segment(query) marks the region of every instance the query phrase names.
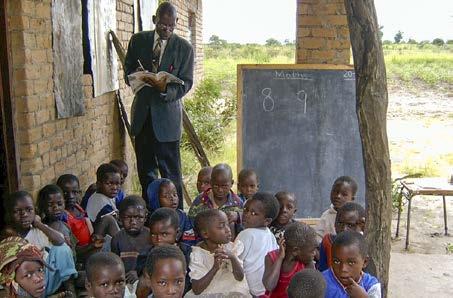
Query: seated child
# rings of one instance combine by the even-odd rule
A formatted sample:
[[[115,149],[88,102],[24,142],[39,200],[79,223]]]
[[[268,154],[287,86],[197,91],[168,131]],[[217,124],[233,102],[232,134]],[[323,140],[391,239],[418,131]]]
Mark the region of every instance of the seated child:
[[[171,180],[164,178],[160,179],[157,179],[148,185],[147,192],[147,196],[149,200],[148,205],[150,210],[154,211],[161,207],[171,208],[175,210],[178,214],[179,218],[179,226],[180,236],[177,240],[178,242],[182,241],[188,245],[196,245],[196,240],[195,235],[193,229],[192,222],[184,211],[178,208],[179,201],[177,191],[175,186]]]
[[[322,273],[317,270],[313,269],[306,269],[295,274],[290,283],[288,287],[287,293],[289,298],[325,298],[326,283],[323,277]]]
[[[278,245],[274,236],[270,231],[268,227],[278,214],[279,204],[277,200],[272,194],[264,192],[257,192],[252,198],[246,201],[243,216],[243,224],[245,229],[238,234],[236,241],[242,241],[245,250],[238,256],[243,262],[244,271],[249,288],[252,295],[257,296],[265,294],[265,288],[262,281],[265,268],[264,263],[265,258],[268,253],[278,248]]]
[[[177,243],[179,231],[179,222],[178,215],[174,209],[162,207],[153,212],[151,216],[150,215],[149,225],[152,248],[144,255],[140,255],[137,260],[137,271],[140,277],[142,275],[145,263],[148,256],[155,248],[164,245],[173,245],[180,248],[186,260],[186,264],[188,264],[189,258],[191,251],[191,246],[187,245],[183,242]],[[136,296],[147,297],[150,293],[150,289],[144,282],[142,278],[140,278],[137,288],[137,293],[141,294]],[[189,278],[185,278],[185,292],[190,289],[190,282]]]
[[[314,268],[314,257],[318,246],[316,233],[312,227],[302,223],[296,222],[287,226],[284,236],[279,243],[279,249],[269,252],[265,259],[265,270],[263,278],[263,283],[266,289],[266,297],[287,297],[287,288],[292,277],[298,272],[306,268]]]
[[[247,199],[248,199],[252,198],[254,194],[258,191],[259,184],[258,183],[258,178],[254,170],[250,169],[244,169],[242,170],[241,170],[238,176],[238,195],[241,199],[244,204]]]
[[[8,198],[4,201],[6,213],[5,218],[7,225],[5,234],[9,236],[19,236],[40,249],[43,254],[43,258],[52,270],[45,270],[46,282],[45,294],[50,295],[56,292],[64,282],[65,289],[75,293],[73,281],[72,279],[77,276],[72,251],[65,243],[65,238],[61,233],[42,223],[40,217],[35,214],[35,207],[30,194],[24,191],[18,191],[10,194]]]
[[[366,242],[364,236],[357,232],[351,231],[346,231],[337,235],[334,241],[332,248],[333,263],[331,268],[326,270],[322,273],[326,281],[327,286],[325,298],[336,297],[362,297],[381,298],[381,285],[375,277],[362,271],[367,266],[368,260],[368,251]]]
[[[93,236],[94,230],[91,222],[87,216],[85,211],[79,204],[81,191],[78,178],[74,175],[70,174],[65,174],[58,177],[57,184],[63,192],[66,213],[63,219],[69,226],[72,232],[77,239],[79,248],[91,244],[92,237],[97,240],[97,246],[102,246],[103,239],[99,239]]]
[[[127,179],[128,173],[128,165],[122,160],[113,160],[108,163],[116,167],[117,167],[121,177],[121,187],[117,194],[115,198],[115,202],[116,206],[119,206],[119,204],[124,198],[126,196],[124,191],[122,187],[123,187],[126,177]],[[97,184],[95,183],[89,186],[85,192],[85,193],[82,199],[81,206],[86,209],[88,203],[88,199],[97,191]]]
[[[45,274],[45,266],[47,266],[43,258],[42,251],[37,247],[29,243],[21,237],[9,237],[0,242],[0,284],[6,287],[6,291],[7,297],[44,297],[45,293],[47,280]],[[73,293],[69,291],[65,291],[48,297],[72,297]]]
[[[203,167],[199,172],[197,176],[197,190],[199,194],[206,191],[211,188],[211,182],[210,184],[211,179],[212,167],[208,166],[209,167]]]
[[[279,191],[275,196],[279,202],[280,210],[279,208],[279,213],[277,217],[271,224],[270,229],[276,238],[278,243],[283,237],[285,230],[286,226],[296,221],[293,219],[294,215],[297,211],[297,202],[294,193],[283,191]]]
[[[144,200],[138,196],[132,195],[127,197],[119,204],[119,217],[123,227],[112,239],[111,244],[111,251],[120,257],[124,264],[126,275],[126,280],[127,284],[134,284],[138,279],[138,275],[136,270],[137,262],[137,257],[141,254],[143,255],[147,253],[151,247],[150,232],[148,228],[143,226],[147,217],[147,212]]]
[[[355,231],[363,234],[365,225],[365,217],[366,215],[365,210],[360,204],[353,202],[348,202],[341,207],[338,211],[336,217],[335,229],[337,234],[346,231]],[[323,238],[321,242],[319,251],[320,253],[319,261],[317,265],[319,271],[324,271],[332,266],[332,244],[334,240],[336,235],[326,234]]]
[[[196,246],[192,247],[192,252],[190,256],[189,273],[192,284],[192,291],[186,294],[185,297],[194,297],[198,295],[209,296],[236,295],[233,297],[250,297],[249,291],[242,267],[242,261],[238,259],[238,255],[243,251],[244,247],[241,241],[231,242],[231,232],[229,227],[228,220],[224,212],[216,209],[211,209],[200,212],[195,219],[195,225],[197,233],[204,240]]]
[[[120,230],[116,219],[118,211],[115,200],[121,185],[121,178],[120,173],[117,167],[110,164],[103,164],[98,167],[96,174],[97,178],[97,190],[88,200],[86,211],[89,218],[93,224],[95,233],[102,236],[109,235],[112,237]]]
[[[324,235],[329,234],[329,233],[335,235],[335,220],[338,209],[346,203],[354,200],[358,187],[356,181],[352,178],[348,176],[341,176],[335,180],[332,187],[330,196],[331,204],[330,208],[325,211],[321,216],[320,220],[318,224],[315,229],[318,234],[320,240]]]
[[[206,209],[218,209],[226,213],[229,220],[233,240],[241,228],[241,216],[243,205],[241,200],[231,189],[234,182],[231,167],[226,164],[218,164],[212,169],[211,180],[211,184],[212,188],[205,191],[197,196],[193,202],[188,212],[189,218],[193,221],[197,214]]]
[[[77,244],[77,240],[73,234],[70,228],[66,223],[66,219],[65,204],[62,191],[57,185],[50,184],[45,186],[39,191],[37,201],[37,208],[41,217],[42,217],[42,222],[52,228],[64,235],[66,243],[74,251]]]
[[[153,298],[157,298],[172,297],[179,298],[183,297],[184,291],[184,287],[186,276],[186,259],[180,250],[176,247],[172,245],[163,245],[153,249],[150,253],[146,261],[143,279],[145,284],[148,286]],[[143,298],[148,297],[137,292],[137,298]]]
[[[97,252],[89,257],[86,263],[86,276],[85,287],[88,291],[89,297],[100,298],[108,297],[123,298],[126,290],[126,281],[124,265],[118,256],[110,252]]]

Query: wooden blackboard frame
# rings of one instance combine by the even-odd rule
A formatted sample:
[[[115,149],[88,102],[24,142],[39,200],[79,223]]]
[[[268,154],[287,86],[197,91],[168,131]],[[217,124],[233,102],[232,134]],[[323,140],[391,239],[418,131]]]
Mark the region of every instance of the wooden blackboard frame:
[[[260,69],[266,70],[271,69],[299,70],[354,70],[354,66],[347,64],[278,64],[238,64],[237,67],[237,134],[237,172],[239,173],[243,166],[242,164],[243,156],[242,148],[243,148],[242,140],[243,108],[242,98],[243,90],[243,70]]]

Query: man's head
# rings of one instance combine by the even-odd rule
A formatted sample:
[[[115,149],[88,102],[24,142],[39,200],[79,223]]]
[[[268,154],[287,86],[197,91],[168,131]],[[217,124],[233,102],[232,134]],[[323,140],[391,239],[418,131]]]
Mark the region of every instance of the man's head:
[[[152,18],[154,25],[155,23],[157,33],[162,40],[166,40],[170,38],[176,25],[177,21],[177,15],[176,8],[169,2],[163,2],[158,6],[156,13]]]
[[[124,295],[126,283],[124,266],[122,260],[116,254],[109,252],[97,252],[89,257],[86,263],[86,277],[85,286],[88,292],[91,297],[100,298],[107,297],[122,298]]]

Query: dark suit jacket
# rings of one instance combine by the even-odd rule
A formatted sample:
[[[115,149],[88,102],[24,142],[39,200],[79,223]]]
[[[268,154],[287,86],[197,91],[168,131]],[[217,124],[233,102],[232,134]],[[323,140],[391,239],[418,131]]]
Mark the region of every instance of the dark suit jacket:
[[[158,141],[163,142],[170,142],[180,140],[182,127],[182,106],[181,99],[191,88],[193,84],[193,71],[194,55],[192,46],[184,39],[173,33],[167,42],[158,71],[166,71],[176,76],[184,81],[185,85],[177,84],[168,84],[167,89],[166,96],[161,95],[160,92],[150,87],[143,87],[136,95],[133,102],[131,112],[131,132],[136,137],[141,131],[147,117],[151,116],[154,132]],[[139,67],[138,58],[146,70],[151,71],[152,67],[154,35],[154,31],[143,31],[133,35],[130,40],[125,60],[125,67],[124,71],[126,84],[128,83],[127,76],[135,71]]]

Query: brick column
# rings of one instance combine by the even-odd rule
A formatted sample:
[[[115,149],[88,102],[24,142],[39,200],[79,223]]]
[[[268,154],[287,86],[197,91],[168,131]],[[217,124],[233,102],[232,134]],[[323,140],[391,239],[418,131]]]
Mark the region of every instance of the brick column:
[[[348,24],[343,0],[297,0],[297,43],[296,62],[300,64],[351,64],[350,59],[351,55]]]

